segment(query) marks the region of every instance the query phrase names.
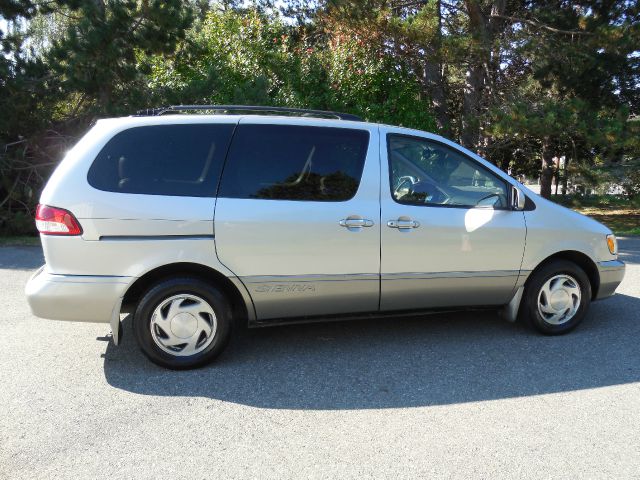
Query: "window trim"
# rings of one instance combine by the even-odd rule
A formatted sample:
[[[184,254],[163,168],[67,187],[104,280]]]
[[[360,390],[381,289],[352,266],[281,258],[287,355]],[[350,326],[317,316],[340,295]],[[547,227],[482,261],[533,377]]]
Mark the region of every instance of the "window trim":
[[[363,179],[369,155],[369,150],[372,146],[371,141],[372,136],[370,130],[365,128],[357,128],[351,127],[298,124],[299,123],[258,123],[249,122],[245,123],[238,123],[231,136],[220,173],[218,184],[216,191],[216,198],[239,200],[267,201],[276,202],[303,202],[307,203],[311,202],[324,203],[343,203],[351,201],[356,198],[363,184]],[[242,126],[259,126],[304,127],[327,130],[340,130],[366,132],[366,142],[358,186],[355,190],[352,196],[343,200],[319,199],[289,199],[267,198],[242,198],[238,197],[222,196],[220,192],[223,183],[225,172],[230,161],[230,154],[237,133]]]
[[[470,210],[475,208],[490,209],[500,211],[513,211],[509,206],[511,202],[511,184],[507,181],[483,165],[475,159],[459,149],[448,144],[440,140],[408,134],[400,133],[386,132],[386,140],[389,194],[392,200],[399,205],[442,208],[453,208]],[[504,184],[507,195],[507,206],[498,208],[487,206],[480,206],[445,204],[433,204],[402,202],[395,198],[393,190],[391,161],[390,148],[390,136],[406,138],[424,142],[431,142],[452,150],[466,158],[485,172],[494,177]]]

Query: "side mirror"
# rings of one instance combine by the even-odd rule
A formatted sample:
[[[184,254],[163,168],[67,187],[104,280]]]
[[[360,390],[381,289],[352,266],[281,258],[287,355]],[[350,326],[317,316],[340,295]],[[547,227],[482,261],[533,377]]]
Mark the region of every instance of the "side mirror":
[[[512,210],[521,211],[525,209],[526,198],[524,194],[521,189],[515,186],[511,186],[511,206]]]

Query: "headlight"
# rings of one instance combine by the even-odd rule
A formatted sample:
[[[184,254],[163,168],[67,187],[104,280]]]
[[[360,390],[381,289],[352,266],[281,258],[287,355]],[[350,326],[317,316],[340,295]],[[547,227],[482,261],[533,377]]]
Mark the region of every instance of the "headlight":
[[[615,236],[616,235],[610,234],[606,236],[607,245],[609,250],[612,255],[617,255],[618,251],[617,246],[617,240]]]

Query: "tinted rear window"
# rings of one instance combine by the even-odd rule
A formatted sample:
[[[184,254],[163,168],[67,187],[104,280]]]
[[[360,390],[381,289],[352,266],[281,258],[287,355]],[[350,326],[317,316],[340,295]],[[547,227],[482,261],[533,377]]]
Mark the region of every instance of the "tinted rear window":
[[[167,125],[135,127],[116,134],[103,148],[94,161],[88,173],[88,182],[95,188],[106,191],[128,193],[179,196],[215,196],[217,184],[234,126],[226,124],[191,124],[187,125]]]
[[[334,128],[279,125],[239,125],[236,131],[224,170],[219,193],[219,197],[319,201],[343,201],[352,198],[358,189],[368,146],[369,132],[362,130]]]

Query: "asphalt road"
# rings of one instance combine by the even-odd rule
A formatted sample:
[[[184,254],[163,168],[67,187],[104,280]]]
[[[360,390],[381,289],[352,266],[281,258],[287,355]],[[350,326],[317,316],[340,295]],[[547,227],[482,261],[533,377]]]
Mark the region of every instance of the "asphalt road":
[[[22,290],[32,271],[43,262],[39,248],[0,248],[0,332],[0,479],[127,478],[155,479],[270,478],[640,478],[640,238],[619,241],[622,255],[629,269],[616,297],[593,304],[587,320],[572,335],[546,338],[489,313],[453,314],[424,317],[295,326],[250,331],[234,342],[215,365],[195,371],[175,372],[155,367],[139,353],[128,327],[121,347],[111,344],[108,325],[58,322],[38,319],[30,315]]]

